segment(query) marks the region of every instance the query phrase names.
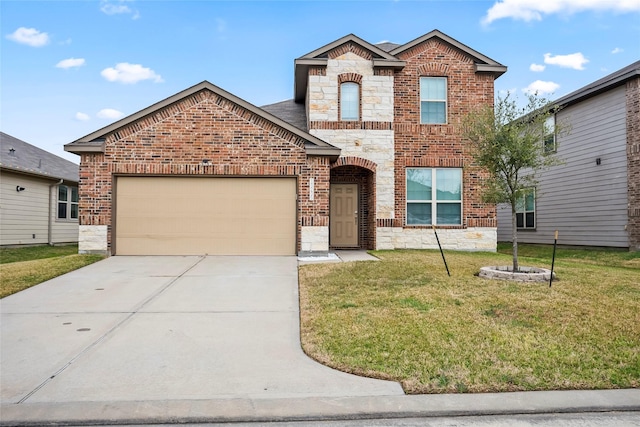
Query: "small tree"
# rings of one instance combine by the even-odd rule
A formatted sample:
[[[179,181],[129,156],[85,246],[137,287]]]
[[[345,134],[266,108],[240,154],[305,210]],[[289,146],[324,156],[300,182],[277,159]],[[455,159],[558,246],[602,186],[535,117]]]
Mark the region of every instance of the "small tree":
[[[558,134],[559,129],[555,122],[551,125],[547,121],[558,110],[547,100],[536,95],[528,95],[527,105],[523,108],[519,107],[516,100],[509,96],[496,98],[494,107],[484,106],[468,114],[463,120],[463,136],[468,139],[472,155],[476,163],[488,172],[488,177],[483,184],[483,200],[487,203],[510,203],[512,218],[513,272],[519,271],[517,233],[517,218],[516,211],[519,199],[530,189],[537,185],[536,174],[553,165],[561,163],[555,155],[547,155],[544,151],[545,137]]]

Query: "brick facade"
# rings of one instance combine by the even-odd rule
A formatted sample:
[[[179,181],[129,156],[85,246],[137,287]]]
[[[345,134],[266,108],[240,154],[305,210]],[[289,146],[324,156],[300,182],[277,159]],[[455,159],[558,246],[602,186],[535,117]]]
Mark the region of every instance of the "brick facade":
[[[497,227],[495,206],[483,204],[481,200],[481,181],[487,174],[475,166],[466,146],[460,135],[460,125],[462,118],[480,104],[492,104],[494,93],[494,76],[487,73],[478,73],[472,60],[452,47],[434,38],[398,55],[407,64],[402,71],[396,73],[394,85],[395,95],[394,123],[395,143],[395,185],[396,189],[394,226],[401,227],[406,223],[406,181],[405,170],[409,167],[463,168],[463,224],[457,228],[473,227]],[[447,77],[447,124],[439,125],[420,124],[420,77]]]
[[[636,78],[626,83],[626,126],[627,148],[628,198],[628,221],[629,249],[635,251],[640,251],[640,78]]]
[[[342,149],[342,158],[361,159],[376,166],[374,174],[377,196],[374,213],[365,219],[362,213],[367,202],[361,199],[359,225],[361,247],[372,248],[371,237],[378,228],[392,230],[392,238],[384,238],[386,231],[379,234],[384,241],[373,242],[373,247],[432,247],[431,239],[420,239],[420,234],[431,233],[431,227],[406,226],[405,170],[409,167],[463,168],[463,218],[461,226],[440,226],[445,234],[452,230],[478,229],[473,233],[451,233],[451,239],[459,249],[483,249],[495,250],[495,231],[497,224],[495,206],[482,204],[480,190],[485,173],[475,166],[460,134],[459,126],[463,116],[482,103],[493,104],[495,74],[478,72],[473,58],[439,38],[434,38],[418,44],[396,56],[406,64],[400,70],[373,66],[373,53],[354,47],[354,43],[345,43],[325,53],[329,59],[323,73],[316,67],[309,70],[308,108],[309,112],[309,129],[312,134]],[[424,76],[448,77],[448,123],[444,125],[420,125],[420,80]],[[360,121],[341,121],[339,113],[339,85],[346,81],[354,81],[361,85],[362,100]],[[355,168],[332,169],[331,182],[357,182],[362,195],[367,184],[361,169]],[[385,98],[386,90],[393,94],[393,98]],[[469,237],[468,242],[459,236]]]
[[[297,239],[299,252],[321,252],[329,249],[330,207],[330,183],[357,183],[359,190],[359,247],[368,249],[413,248],[435,248],[430,227],[406,226],[405,168],[419,166],[463,169],[463,220],[460,226],[443,226],[441,238],[453,249],[496,250],[496,207],[480,203],[480,189],[484,172],[474,166],[460,134],[459,125],[463,116],[479,104],[492,104],[494,94],[493,80],[507,69],[436,30],[418,39],[390,52],[386,52],[351,35],[296,60],[296,101],[305,103],[307,133],[291,126],[206,82],[207,89],[182,93],[104,129],[75,142],[69,151],[81,153],[80,182],[80,218],[81,230],[92,249],[104,247],[107,253],[112,249],[116,176],[284,176],[297,178]],[[420,125],[419,78],[423,76],[448,77],[448,123],[443,125]],[[360,90],[360,120],[340,121],[340,84],[344,82],[358,83]],[[103,140],[103,148],[94,149]]]
[[[216,176],[279,176],[298,177],[298,236],[303,225],[328,225],[329,203],[329,161],[326,157],[307,156],[302,139],[214,93],[204,90],[106,136],[104,153],[82,154],[80,172],[80,224],[86,226],[107,226],[107,250],[111,250],[113,238],[112,233],[115,177],[122,175],[157,176],[161,175]],[[314,178],[314,198],[309,197],[309,183]]]

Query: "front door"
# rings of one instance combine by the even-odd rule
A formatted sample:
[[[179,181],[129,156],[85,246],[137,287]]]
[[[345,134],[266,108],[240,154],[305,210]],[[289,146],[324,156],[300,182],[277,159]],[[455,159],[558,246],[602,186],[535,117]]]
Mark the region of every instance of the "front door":
[[[330,189],[330,246],[335,247],[358,247],[358,184],[331,184]]]

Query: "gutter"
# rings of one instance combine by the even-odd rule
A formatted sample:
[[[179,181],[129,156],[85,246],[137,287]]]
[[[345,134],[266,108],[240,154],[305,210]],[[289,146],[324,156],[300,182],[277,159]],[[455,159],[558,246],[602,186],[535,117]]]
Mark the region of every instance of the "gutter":
[[[48,221],[48,245],[53,247],[52,236],[52,198],[51,189],[55,186],[61,185],[64,181],[64,179],[60,179],[60,181],[56,183],[52,184],[49,185],[49,198]]]

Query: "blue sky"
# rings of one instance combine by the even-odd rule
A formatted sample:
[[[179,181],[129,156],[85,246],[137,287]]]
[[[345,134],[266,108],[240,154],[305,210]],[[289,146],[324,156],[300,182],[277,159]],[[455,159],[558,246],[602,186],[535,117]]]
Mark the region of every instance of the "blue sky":
[[[293,60],[352,32],[371,43],[386,41],[404,44],[436,28],[509,68],[496,82],[496,92],[512,91],[522,97],[525,90],[537,90],[553,100],[640,59],[640,0],[340,1],[159,1],[137,0],[17,1],[1,0],[0,11],[0,130],[77,163],[77,155],[64,152],[62,146],[202,81],[208,81],[258,106],[293,97]]]

